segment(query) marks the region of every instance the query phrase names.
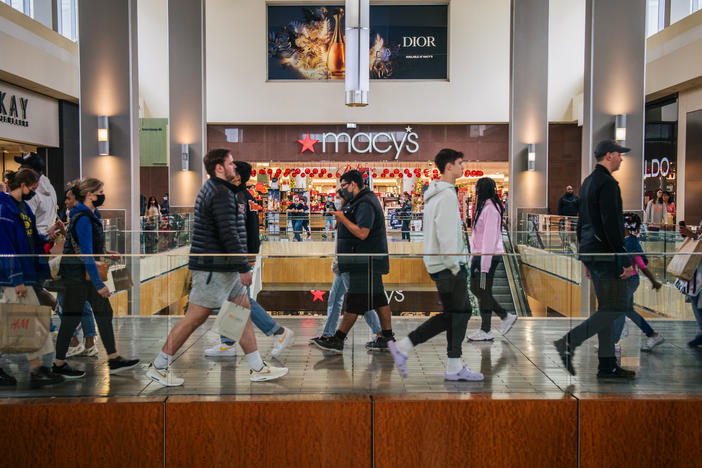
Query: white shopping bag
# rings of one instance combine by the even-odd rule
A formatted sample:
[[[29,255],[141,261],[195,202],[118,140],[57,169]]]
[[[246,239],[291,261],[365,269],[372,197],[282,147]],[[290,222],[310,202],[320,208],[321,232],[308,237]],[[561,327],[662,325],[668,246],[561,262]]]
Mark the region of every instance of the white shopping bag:
[[[245,327],[250,315],[250,310],[234,303],[226,300],[221,307],[214,324],[212,331],[222,336],[224,336],[234,341],[239,341],[243,333]]]

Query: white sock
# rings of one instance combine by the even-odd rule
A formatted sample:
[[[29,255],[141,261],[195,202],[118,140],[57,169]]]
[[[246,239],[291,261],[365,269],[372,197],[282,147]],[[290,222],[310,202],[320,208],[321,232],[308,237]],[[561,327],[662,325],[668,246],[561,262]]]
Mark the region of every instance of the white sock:
[[[460,358],[448,358],[447,363],[447,373],[458,373],[463,367],[462,359]]]
[[[159,369],[164,369],[170,366],[173,356],[167,354],[162,351],[161,350],[154,360],[154,366]]]
[[[258,351],[251,352],[253,353],[246,354],[246,358],[251,368],[255,371],[260,371],[264,366],[263,362]]]
[[[414,347],[412,343],[408,337],[406,337],[397,342],[397,347],[398,349],[403,355],[408,356],[413,347]]]

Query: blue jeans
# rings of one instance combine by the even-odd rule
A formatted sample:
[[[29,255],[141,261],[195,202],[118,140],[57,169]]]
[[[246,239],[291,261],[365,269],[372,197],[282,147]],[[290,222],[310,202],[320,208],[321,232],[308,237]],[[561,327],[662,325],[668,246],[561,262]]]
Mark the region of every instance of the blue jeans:
[[[294,240],[301,242],[302,240],[300,236],[300,235],[302,228],[303,220],[293,220],[292,223],[294,235]]]
[[[255,326],[267,336],[271,335],[281,327],[265,310],[261,305],[250,296],[250,288],[247,286],[247,295],[248,293],[251,307],[251,319]],[[224,336],[220,336],[220,342],[229,346],[231,346],[236,342]]]
[[[349,279],[349,273],[336,274],[328,297],[327,316],[323,332],[323,336],[331,336],[335,334],[345,295],[348,291]],[[377,313],[374,309],[367,312],[363,315],[368,325],[371,329],[372,333],[377,334],[381,332],[381,327]]]
[[[614,327],[614,342],[617,343],[621,338],[624,327],[626,316],[633,321],[642,331],[647,337],[651,337],[655,333],[650,325],[634,308],[634,293],[638,288],[641,280],[637,274],[626,280],[627,284],[627,294],[629,294],[628,307],[625,315],[615,320]]]
[[[85,302],[82,310],[81,321],[84,337],[96,337],[97,333],[90,303]],[[57,313],[60,318],[63,314],[64,292],[59,292],[57,295],[57,299],[59,306],[57,309]],[[78,330],[77,327],[72,336],[78,336]]]
[[[585,265],[590,272],[591,277],[598,303],[597,311],[586,320],[571,330],[567,335],[568,342],[573,350],[579,346],[586,340],[597,333],[599,342],[598,355],[600,363],[598,367],[610,369],[616,364],[616,359],[614,347],[614,320],[624,316],[628,309],[628,290],[626,281],[620,279],[621,269],[615,261],[600,261],[596,262],[584,261]]]

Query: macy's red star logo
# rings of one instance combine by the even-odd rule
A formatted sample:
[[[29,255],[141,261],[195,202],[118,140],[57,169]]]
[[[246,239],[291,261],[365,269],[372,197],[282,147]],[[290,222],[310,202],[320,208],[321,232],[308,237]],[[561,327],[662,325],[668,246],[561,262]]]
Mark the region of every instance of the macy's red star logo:
[[[311,290],[310,292],[313,296],[313,302],[314,302],[318,300],[324,302],[324,298],[323,297],[326,292],[326,291],[315,290]]]
[[[309,131],[306,135],[305,139],[301,140],[300,139],[296,140],[302,145],[301,153],[302,153],[307,150],[309,150],[314,153],[315,152],[314,147],[313,145],[319,141],[320,140],[311,139],[310,136]]]

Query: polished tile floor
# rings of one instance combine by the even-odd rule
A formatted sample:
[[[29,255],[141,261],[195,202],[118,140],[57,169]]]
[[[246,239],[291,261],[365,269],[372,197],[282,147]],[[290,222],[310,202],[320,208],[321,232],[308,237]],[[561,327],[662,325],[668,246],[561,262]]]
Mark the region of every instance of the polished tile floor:
[[[125,356],[143,359],[139,367],[122,375],[109,376],[102,348],[98,358],[79,357],[70,359],[71,366],[87,371],[85,378],[38,390],[27,389],[25,359],[8,356],[2,358],[2,367],[21,378],[17,388],[0,388],[0,397],[101,396],[319,394],[442,393],[529,393],[539,394],[559,392],[661,394],[702,393],[702,349],[689,349],[685,343],[695,335],[696,323],[680,321],[652,321],[654,328],[665,336],[666,341],[650,353],[640,352],[641,335],[633,324],[628,324],[632,334],[622,340],[621,364],[638,372],[637,378],[629,382],[615,383],[598,381],[595,376],[597,363],[594,337],[577,350],[575,364],[578,375],[572,378],[564,369],[551,343],[578,322],[558,318],[538,319],[521,318],[506,337],[498,336],[493,343],[463,343],[464,361],[470,368],[485,373],[485,381],[477,383],[460,383],[444,382],[445,338],[441,335],[415,349],[408,360],[409,379],[400,378],[388,353],[368,353],[363,344],[370,339],[370,332],[364,322],[359,321],[349,337],[343,355],[326,355],[307,341],[322,329],[324,317],[277,317],[281,324],[295,330],[295,340],[278,359],[270,358],[272,339],[258,333],[258,342],[264,359],[276,365],[289,367],[290,371],[286,377],[273,382],[253,383],[248,380],[248,366],[242,354],[232,358],[205,358],[204,349],[218,342],[218,337],[209,331],[212,319],[194,333],[177,356],[173,368],[186,381],[183,387],[165,388],[145,377],[146,367],[162,345],[168,331],[179,317],[121,317],[114,320],[119,350]],[[393,318],[393,326],[398,337],[403,337],[424,319],[418,318]],[[480,325],[474,316],[469,325],[469,332]],[[495,319],[494,328],[499,329],[499,321]]]

